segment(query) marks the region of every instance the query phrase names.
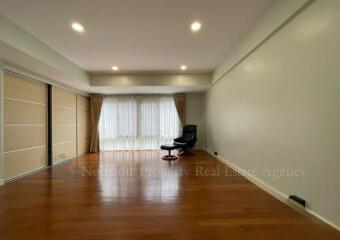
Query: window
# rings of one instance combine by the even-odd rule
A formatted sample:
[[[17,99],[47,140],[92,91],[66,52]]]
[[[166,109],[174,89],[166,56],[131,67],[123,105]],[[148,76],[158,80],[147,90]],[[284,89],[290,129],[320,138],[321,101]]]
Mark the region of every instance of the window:
[[[134,96],[109,96],[104,98],[101,113],[99,125],[100,150],[131,150],[154,149],[159,149],[160,145],[166,143],[172,143],[174,138],[179,135],[180,127],[180,123],[174,102],[173,97],[169,96],[140,95]]]

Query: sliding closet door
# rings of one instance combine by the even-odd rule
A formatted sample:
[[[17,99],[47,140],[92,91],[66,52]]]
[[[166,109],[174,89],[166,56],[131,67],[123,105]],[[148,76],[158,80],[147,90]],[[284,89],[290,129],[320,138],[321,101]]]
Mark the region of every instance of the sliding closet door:
[[[54,164],[76,157],[77,153],[77,145],[76,136],[77,132],[76,121],[76,94],[57,87],[53,86],[52,91],[52,118],[53,132],[52,136],[53,140],[53,164]]]
[[[85,153],[89,152],[90,133],[89,129],[90,119],[90,113],[89,108],[90,110],[89,103],[89,98],[77,95],[77,127],[78,133],[77,131],[78,143],[78,156],[79,156]]]
[[[47,166],[47,111],[46,103],[47,97],[47,85],[33,81],[5,71],[4,80],[4,150],[5,172],[5,179],[7,180],[21,175],[43,167]]]

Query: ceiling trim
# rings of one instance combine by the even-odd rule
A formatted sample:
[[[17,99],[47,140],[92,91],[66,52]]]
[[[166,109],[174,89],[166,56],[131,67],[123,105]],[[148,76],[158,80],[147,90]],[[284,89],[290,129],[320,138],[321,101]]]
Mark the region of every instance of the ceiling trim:
[[[64,89],[82,96],[88,97],[90,95],[86,92],[82,91],[77,88],[70,87],[70,86],[55,80],[39,75],[41,74],[34,73],[28,70],[12,64],[5,61],[2,61],[2,67],[5,73],[7,72],[10,74],[16,75],[21,77],[24,78],[34,81],[47,84],[50,84],[56,87]]]
[[[112,87],[138,86],[167,86],[171,87],[184,86],[210,86],[211,82],[211,74],[137,74],[124,74],[120,75],[112,74],[97,74],[95,75],[91,75],[91,86]]]

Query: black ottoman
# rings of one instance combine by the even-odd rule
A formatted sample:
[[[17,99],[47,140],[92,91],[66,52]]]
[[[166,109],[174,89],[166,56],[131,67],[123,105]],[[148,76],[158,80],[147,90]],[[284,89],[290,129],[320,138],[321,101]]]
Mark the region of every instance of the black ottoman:
[[[163,160],[169,160],[167,161],[176,160],[177,158],[177,157],[173,155],[171,155],[171,150],[174,150],[179,148],[180,147],[172,144],[164,144],[163,146],[162,144],[160,148],[163,150],[168,150],[168,155],[162,157]]]

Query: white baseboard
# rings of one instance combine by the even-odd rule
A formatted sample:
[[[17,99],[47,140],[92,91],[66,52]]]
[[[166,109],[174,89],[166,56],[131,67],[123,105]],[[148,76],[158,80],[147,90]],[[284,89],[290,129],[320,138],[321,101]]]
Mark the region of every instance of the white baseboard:
[[[49,167],[44,167],[46,166],[42,167],[26,172],[10,178],[5,180],[4,179],[4,183],[10,182],[24,177],[35,173],[45,169]]]
[[[70,158],[62,160],[63,161],[54,162],[52,163],[52,167],[57,165],[61,165],[62,164],[67,163],[67,162],[79,157],[80,156],[77,156]]]
[[[50,166],[45,166],[23,173],[9,179],[5,180],[0,179],[0,186],[7,182],[9,182],[17,180],[24,177],[35,173],[46,169],[50,168]],[[55,166],[60,164],[60,165],[69,161],[77,157],[72,157],[74,158],[66,159],[64,160],[53,164],[51,167]]]
[[[321,216],[315,212],[310,209],[301,207],[290,200],[288,195],[279,191],[261,180],[252,175],[240,168],[239,167],[222,156],[218,155],[216,156],[212,150],[208,149],[205,151],[209,153],[209,154],[239,173],[253,183],[280,201],[293,208],[303,214],[307,215],[311,215],[319,219],[337,230],[340,231],[340,226],[339,226],[333,222]]]

